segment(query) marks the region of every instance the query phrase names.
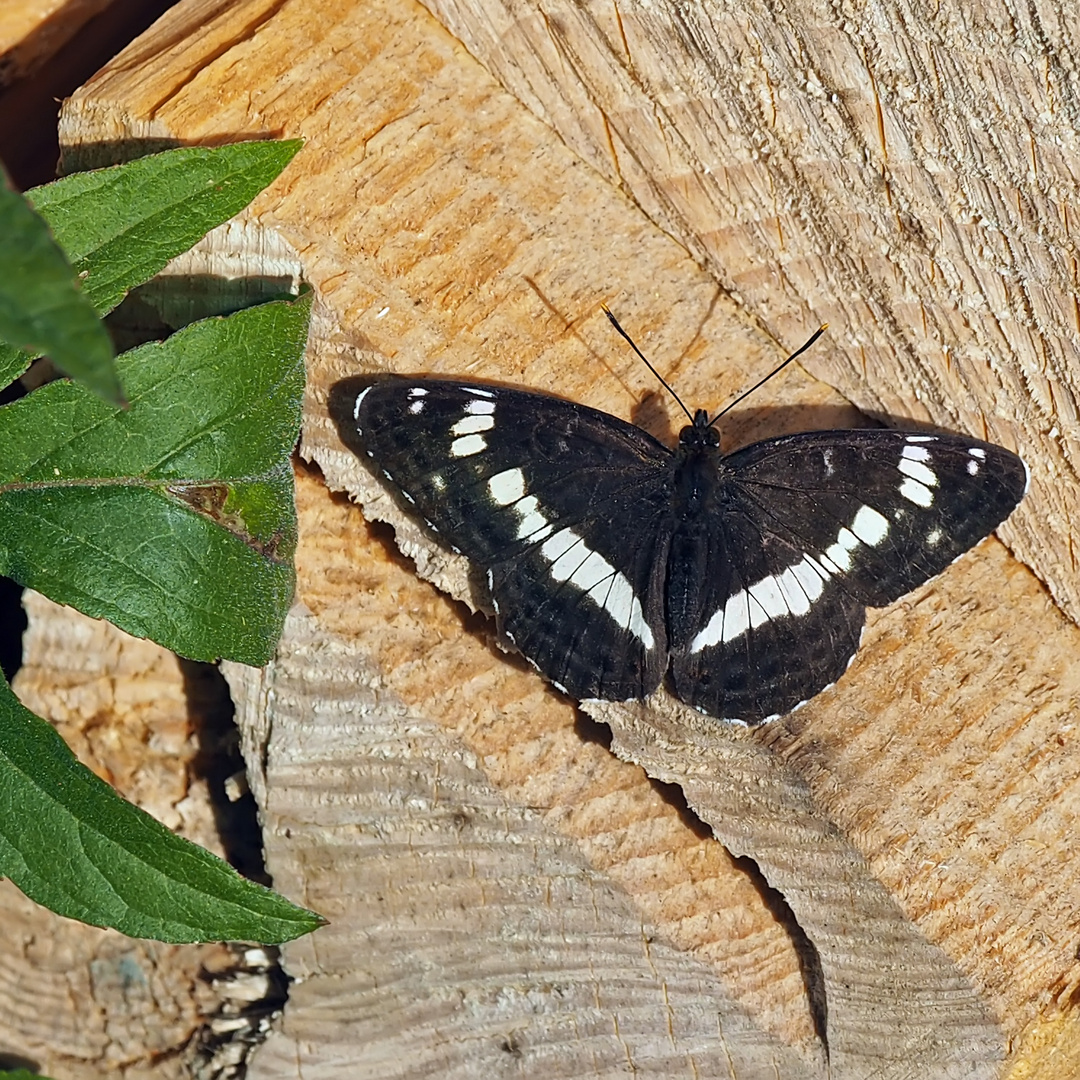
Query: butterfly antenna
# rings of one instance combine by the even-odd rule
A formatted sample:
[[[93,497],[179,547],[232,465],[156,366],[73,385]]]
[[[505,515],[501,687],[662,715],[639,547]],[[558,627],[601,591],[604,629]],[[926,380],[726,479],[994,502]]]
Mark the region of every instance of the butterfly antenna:
[[[828,323],[823,323],[802,346],[790,355],[779,365],[758,382],[740,395],[722,410],[709,422],[709,426],[713,425],[732,408],[758,389],[811,347],[828,327]]]
[[[689,419],[693,423],[693,416],[669,384],[644,355],[630,336],[621,326],[613,314],[606,305],[602,304],[602,309],[609,320],[616,330],[630,345],[637,355],[645,364],[663,386],[672,396]]]

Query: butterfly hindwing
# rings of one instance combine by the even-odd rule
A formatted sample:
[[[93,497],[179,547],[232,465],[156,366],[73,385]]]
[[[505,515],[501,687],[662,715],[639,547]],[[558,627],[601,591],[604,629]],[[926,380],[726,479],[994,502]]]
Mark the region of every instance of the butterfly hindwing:
[[[502,629],[540,670],[573,697],[621,700],[646,697],[659,685],[667,665],[667,646],[663,613],[664,571],[667,560],[666,489],[649,478],[631,490],[622,490],[595,504],[593,513],[572,526],[565,525],[515,557],[499,561],[492,569],[492,594],[498,604]],[[632,546],[619,541],[629,534],[638,538]]]
[[[699,615],[673,642],[671,661],[672,680],[677,697],[714,716],[753,724],[788,711],[834,682],[849,664],[858,647],[865,616],[865,605],[853,596],[800,545],[768,519],[763,523],[754,506],[737,502],[712,521],[714,550],[739,553],[739,557],[713,559],[710,571],[701,577],[697,586]]]

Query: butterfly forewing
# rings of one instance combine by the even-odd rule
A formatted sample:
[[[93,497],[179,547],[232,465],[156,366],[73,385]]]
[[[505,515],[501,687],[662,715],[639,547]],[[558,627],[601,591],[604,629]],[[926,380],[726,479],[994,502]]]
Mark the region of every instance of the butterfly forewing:
[[[1024,462],[1001,447],[958,436],[871,430],[815,432],[766,440],[721,458],[705,413],[699,413],[673,452],[624,420],[558,398],[494,386],[424,378],[377,376],[343,380],[331,390],[330,411],[344,442],[385,479],[399,500],[484,572],[502,629],[537,668],[575,698],[642,699],[656,688],[669,668],[677,696],[711,715],[754,723],[790,710],[838,679],[857,650],[867,606],[884,606],[935,575],[1005,519],[1027,490]]]
[[[346,445],[381,473],[399,495],[469,558],[485,561],[509,557],[537,542],[547,525],[574,526],[621,492],[637,490],[641,484],[662,483],[672,453],[640,429],[602,413],[559,399],[496,386],[475,386],[454,381],[382,375],[341,380],[331,391],[330,412]],[[546,404],[541,414],[536,409],[537,399]]]
[[[852,431],[812,432],[760,442],[730,455],[723,461],[763,529],[789,536],[828,569],[831,564],[840,570],[832,576],[847,591],[868,606],[884,606],[934,576],[990,532],[1013,511],[1026,490],[1027,472],[1021,458],[1000,447],[966,437],[865,429]]]

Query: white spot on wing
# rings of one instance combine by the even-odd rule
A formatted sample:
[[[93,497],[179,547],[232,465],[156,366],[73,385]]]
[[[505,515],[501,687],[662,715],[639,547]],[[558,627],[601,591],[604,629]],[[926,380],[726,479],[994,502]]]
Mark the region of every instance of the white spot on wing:
[[[451,429],[451,434],[457,436],[467,435],[492,429],[494,425],[494,418],[490,415],[472,415],[464,417],[455,423]]]
[[[933,470],[921,462],[902,458],[898,465],[900,472],[906,476],[928,487],[937,486],[937,477]]]
[[[904,480],[899,489],[899,493],[907,500],[923,507],[930,507],[933,503],[933,494],[929,487],[915,479],[909,477]]]
[[[932,547],[937,545],[941,540],[943,535],[940,529],[935,528],[926,536],[926,543]]]
[[[784,594],[779,581],[775,576],[769,576],[749,587],[749,592],[752,598],[762,609],[763,619],[779,618],[790,613]]]
[[[654,647],[654,640],[651,630],[646,622],[639,602],[628,580],[620,573],[616,571],[602,600],[596,595],[597,589],[591,590],[590,595],[608,611],[618,624],[631,632],[648,648]]]
[[[357,420],[361,404],[366,396],[375,387],[371,386],[367,386],[355,399],[353,412],[354,420]]]
[[[761,604],[756,599],[753,595],[748,595],[748,603],[751,625],[753,628],[759,626],[768,621],[768,616]]]
[[[519,521],[517,532],[517,539],[527,539],[538,542],[546,538],[551,532],[553,527],[545,516],[538,508],[538,502],[534,496],[528,496],[521,499],[515,504],[514,509],[519,516]]]
[[[884,540],[889,530],[889,524],[886,518],[871,507],[863,505],[856,514],[852,526],[852,531],[862,542],[875,547]]]
[[[827,553],[822,553],[816,560],[817,564],[822,568],[826,575],[838,575],[842,573],[841,567],[831,560]]]
[[[811,603],[819,597],[823,590],[825,581],[829,578],[829,573],[808,555],[789,570],[796,578]]]
[[[783,595],[786,604],[791,614],[799,616],[806,614],[810,609],[811,601],[798,576],[796,567],[791,567],[775,579]],[[820,592],[821,579],[818,577],[818,587]]]
[[[582,590],[595,603],[610,614],[617,624],[635,635],[648,650],[655,646],[655,639],[643,613],[640,603],[627,579],[600,555],[587,547],[581,537],[572,530],[565,527],[551,536],[541,545],[541,555],[550,562],[549,572],[555,581],[568,583]]]
[[[564,554],[580,542],[580,538],[570,529],[561,529],[542,544],[541,552],[542,556],[551,563],[555,564]],[[565,580],[565,577],[559,577],[554,574],[554,565],[552,569],[556,580]]]
[[[455,439],[451,445],[450,452],[453,457],[465,457],[479,453],[487,448],[486,440],[479,434],[470,434],[463,437]]]
[[[986,457],[986,453],[984,449],[976,447],[977,448],[970,448],[968,452],[970,456],[984,461]]]
[[[690,649],[691,653],[699,652],[704,648],[712,646],[723,640],[723,631],[726,606],[715,612],[708,622],[691,642]],[[735,595],[742,596],[741,592]]]
[[[851,553],[859,546],[859,539],[853,532],[846,528],[842,527],[839,532],[837,541],[826,550],[825,555],[831,562],[843,571],[849,570],[852,564]]]
[[[723,610],[722,623],[722,636],[720,640],[728,642],[738,637],[749,629],[750,625],[749,597],[745,590],[741,590],[728,599]]]
[[[489,415],[493,413],[495,408],[495,403],[491,401],[472,400],[468,402],[465,407],[465,412],[472,415]]]
[[[937,436],[921,435],[911,435],[906,437],[905,441],[909,444],[924,443],[937,441]]]
[[[477,397],[492,399],[495,397],[494,393],[474,386],[463,386],[465,385],[459,387],[462,391]]]
[[[589,551],[585,558],[576,568],[569,577],[569,582],[588,594],[598,585],[608,580],[615,572],[613,567],[604,558],[594,551]]]
[[[902,451],[902,458],[913,461],[922,462],[929,460],[930,456],[930,452],[924,446],[914,445],[910,445],[910,439],[909,444],[905,445]]]
[[[426,396],[428,393],[427,389],[420,387],[412,387],[408,392],[408,396],[411,398],[418,398]]]
[[[493,475],[488,482],[488,489],[493,500],[500,506],[506,506],[517,501],[525,495],[525,478],[521,469],[515,468]]]
[[[414,415],[421,413],[425,406],[425,402],[419,399],[411,402],[409,406],[409,412]]]
[[[979,471],[979,464],[976,460],[972,459],[967,462],[967,472],[973,476],[977,475]]]

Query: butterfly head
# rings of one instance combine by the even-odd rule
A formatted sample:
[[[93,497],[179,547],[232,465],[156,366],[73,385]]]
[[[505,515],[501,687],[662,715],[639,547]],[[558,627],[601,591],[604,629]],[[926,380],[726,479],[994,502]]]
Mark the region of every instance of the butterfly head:
[[[679,443],[681,448],[693,451],[698,450],[717,449],[720,444],[720,436],[715,427],[711,426],[707,412],[699,408],[694,414],[692,424],[683,427],[679,436]]]

